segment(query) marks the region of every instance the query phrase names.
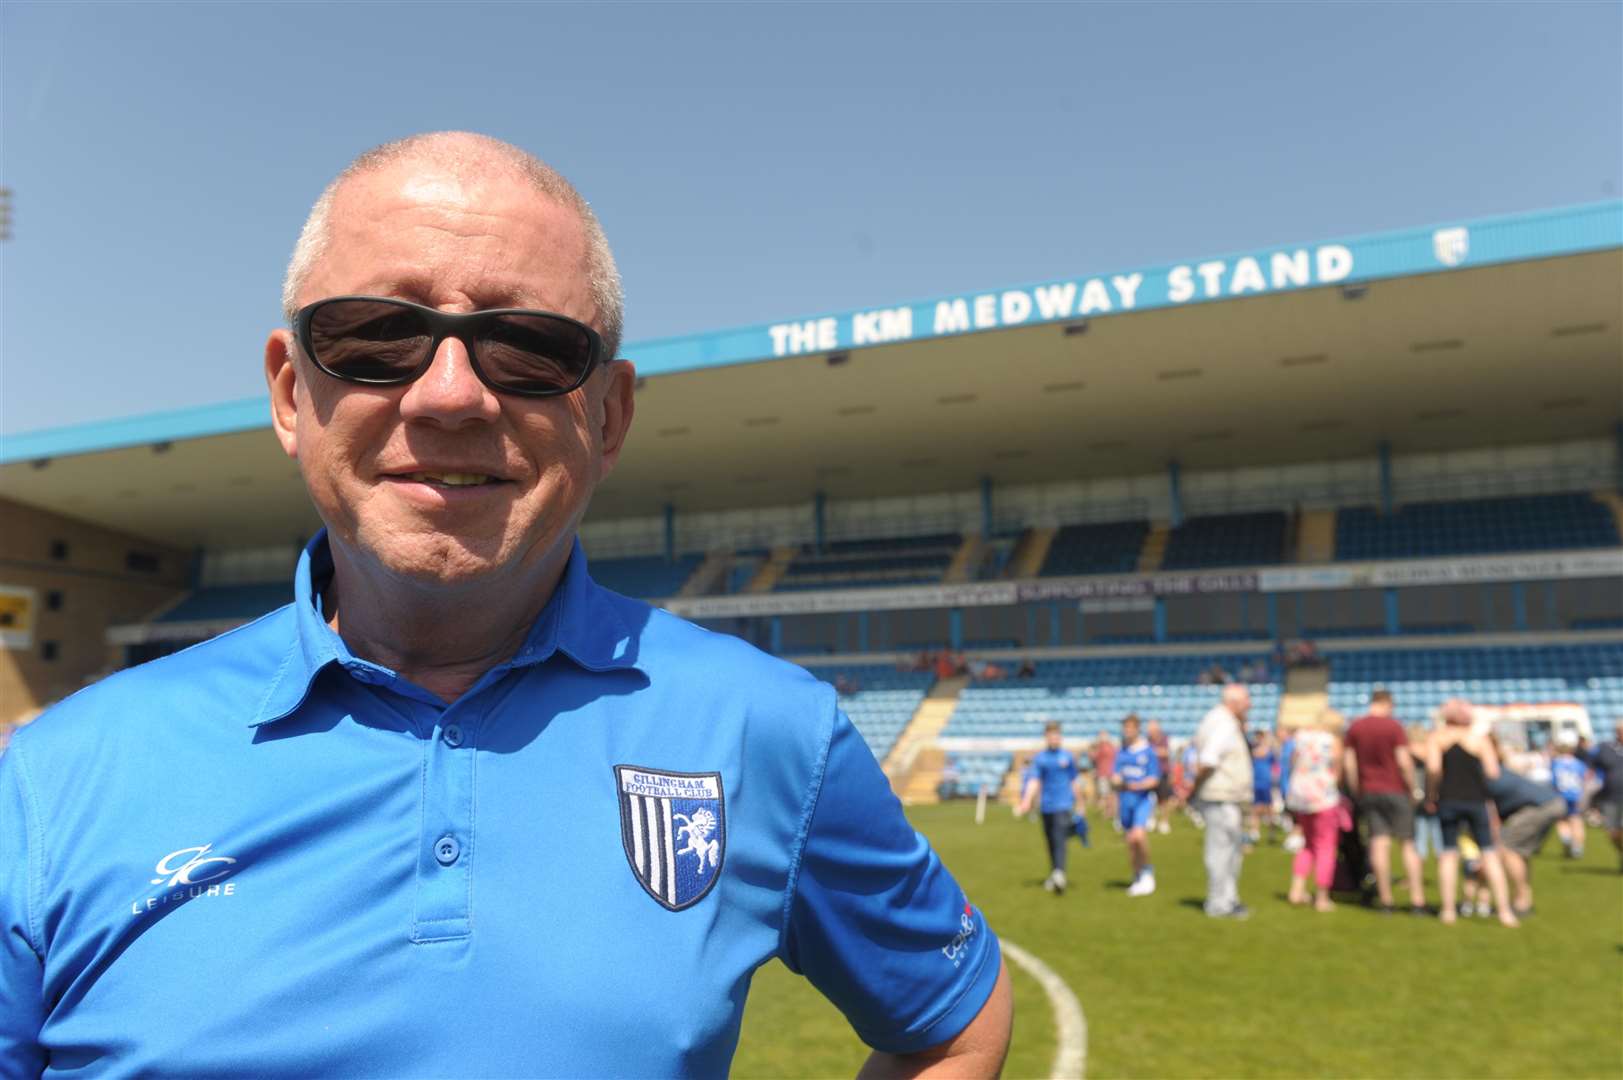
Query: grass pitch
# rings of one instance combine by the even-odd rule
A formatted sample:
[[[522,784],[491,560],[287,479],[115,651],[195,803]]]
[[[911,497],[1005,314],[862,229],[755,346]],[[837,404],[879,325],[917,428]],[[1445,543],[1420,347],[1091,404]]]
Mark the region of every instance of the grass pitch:
[[[1128,871],[1124,845],[1095,814],[1093,849],[1071,848],[1071,889],[1059,899],[1039,887],[1047,868],[1038,826],[991,806],[985,826],[974,826],[972,805],[957,803],[909,811],[998,933],[1034,952],[1071,985],[1087,1014],[1089,1077],[1620,1077],[1623,1068],[1623,876],[1603,834],[1591,830],[1584,862],[1565,861],[1553,837],[1534,864],[1537,912],[1516,932],[1476,918],[1445,928],[1434,918],[1383,916],[1348,903],[1326,915],[1285,905],[1290,856],[1266,845],[1246,859],[1241,892],[1254,914],[1248,923],[1208,920],[1198,908],[1204,889],[1198,833],[1183,819],[1152,842],[1159,892],[1148,899],[1125,897]],[[733,1073],[742,1077],[852,1076],[867,1054],[836,1011],[803,981],[774,963],[756,976]],[[1049,1006],[1037,985],[1010,963],[1016,995],[1016,1031],[1005,1075],[1045,1077],[1055,1045]],[[1434,863],[1428,865],[1428,900],[1437,903]]]

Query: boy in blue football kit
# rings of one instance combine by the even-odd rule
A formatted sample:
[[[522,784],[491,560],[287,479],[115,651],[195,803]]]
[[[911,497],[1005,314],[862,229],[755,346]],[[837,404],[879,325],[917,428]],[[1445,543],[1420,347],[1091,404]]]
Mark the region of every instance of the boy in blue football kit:
[[[1581,805],[1589,770],[1587,765],[1576,756],[1576,740],[1564,739],[1557,745],[1557,751],[1551,762],[1552,781],[1555,788],[1566,802],[1566,817],[1559,823],[1558,832],[1567,857],[1582,859],[1584,851],[1585,827],[1581,814]]]
[[[1045,726],[1045,749],[1035,756],[1025,771],[1022,795],[1017,812],[1022,816],[1029,812],[1040,793],[1040,810],[1044,838],[1051,865],[1050,875],[1043,881],[1044,889],[1060,895],[1066,887],[1067,842],[1074,829],[1073,817],[1081,781],[1076,755],[1062,747],[1062,729],[1058,722],[1050,721]]]
[[[1128,890],[1128,896],[1147,896],[1155,891],[1154,869],[1149,860],[1148,829],[1154,819],[1157,791],[1161,776],[1159,761],[1154,748],[1144,736],[1138,716],[1131,714],[1122,722],[1122,747],[1117,755],[1114,768],[1113,785],[1119,792],[1119,820],[1124,831],[1133,869],[1133,880]]]

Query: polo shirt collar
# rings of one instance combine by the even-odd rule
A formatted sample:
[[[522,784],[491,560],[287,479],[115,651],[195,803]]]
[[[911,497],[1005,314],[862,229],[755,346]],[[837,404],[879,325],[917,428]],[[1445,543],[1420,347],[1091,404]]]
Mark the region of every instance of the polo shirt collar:
[[[596,584],[589,575],[587,560],[577,536],[560,582],[515,655],[498,668],[516,669],[541,664],[560,651],[581,668],[596,672],[641,668],[638,658],[638,639],[621,608],[630,602]],[[333,574],[333,562],[325,528],[316,534],[302,552],[295,573],[293,611],[294,636],[249,726],[256,727],[288,716],[304,702],[318,673],[334,663],[351,671],[370,670],[391,678],[394,672],[353,655],[341,637],[327,624],[322,609],[322,592]]]

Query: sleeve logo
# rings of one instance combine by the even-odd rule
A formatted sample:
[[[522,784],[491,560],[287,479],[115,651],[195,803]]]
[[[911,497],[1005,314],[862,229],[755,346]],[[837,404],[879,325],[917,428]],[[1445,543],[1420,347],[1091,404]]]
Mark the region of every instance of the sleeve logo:
[[[710,892],[721,872],[726,842],[725,806],[720,773],[678,773],[630,765],[616,765],[615,770],[623,846],[630,869],[647,894],[670,911],[681,911],[699,902]]]

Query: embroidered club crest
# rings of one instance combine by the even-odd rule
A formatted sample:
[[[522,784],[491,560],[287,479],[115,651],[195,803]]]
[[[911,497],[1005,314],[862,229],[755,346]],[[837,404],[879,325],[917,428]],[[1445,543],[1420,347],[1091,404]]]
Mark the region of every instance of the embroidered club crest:
[[[619,764],[615,769],[624,850],[632,871],[647,893],[668,910],[680,911],[698,902],[711,890],[720,873],[725,850],[726,830],[722,785],[720,773],[680,773]]]

